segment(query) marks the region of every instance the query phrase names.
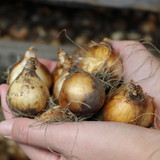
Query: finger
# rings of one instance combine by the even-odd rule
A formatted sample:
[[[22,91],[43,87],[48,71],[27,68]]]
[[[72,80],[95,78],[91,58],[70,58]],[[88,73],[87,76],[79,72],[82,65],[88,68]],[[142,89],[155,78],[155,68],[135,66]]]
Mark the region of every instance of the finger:
[[[144,91],[145,92],[149,94],[150,96],[155,97],[156,104],[160,104],[160,100],[158,100],[160,96],[159,90],[160,90],[159,80],[160,78],[160,62],[143,46],[140,42],[134,41],[111,41],[112,46],[115,51],[120,54],[120,56],[122,59],[124,67],[124,78],[126,81],[130,81],[132,79],[143,87]],[[157,87],[152,87],[155,86]]]
[[[144,91],[145,92],[152,97],[154,97],[154,102],[157,112],[158,115],[160,115],[160,85],[159,81],[160,77],[160,61],[151,54],[140,42],[136,41],[111,41],[112,46],[116,53],[117,52],[119,54],[121,59],[122,59],[124,68],[124,79],[127,81],[133,80],[139,84],[140,84]],[[157,118],[158,123],[160,124],[159,118]],[[155,86],[157,87],[152,87]]]
[[[138,127],[134,125],[130,125],[119,123],[94,122],[84,122],[51,124],[42,126],[43,125],[33,126],[35,121],[30,119],[22,118],[16,118],[18,119],[8,120],[0,123],[0,133],[4,135],[10,136],[17,142],[39,147],[44,148],[44,149],[48,148],[62,154],[69,159],[71,155],[77,158],[77,157],[86,160],[90,159],[94,160],[101,159],[106,159],[113,156],[113,149],[117,148],[117,145],[120,146],[121,150],[116,150],[117,155],[116,159],[123,153],[123,158],[127,159],[129,153],[133,150],[136,152],[136,156],[146,156],[146,154],[150,153],[150,148],[155,148],[159,147],[157,143],[157,134],[159,137],[159,131],[154,130],[141,127]],[[142,150],[147,146],[148,146],[148,150]],[[47,131],[45,130],[47,125]],[[32,125],[32,127],[28,126]],[[127,150],[127,152],[124,151]]]
[[[138,41],[126,40],[128,41],[124,40],[121,41],[111,40],[111,44],[116,53],[118,53],[121,57],[123,60],[131,54],[134,53],[138,52],[140,49],[141,54],[143,54],[143,56],[147,54],[147,55],[149,54],[150,56],[150,52],[146,49],[148,48],[145,48],[143,44]]]
[[[56,61],[52,61],[40,58],[38,58],[39,61],[49,69],[50,73],[53,71],[56,65]]]
[[[58,153],[62,153],[60,148],[64,148],[65,151],[70,152],[70,146],[71,142],[73,145],[73,141],[75,138],[75,130],[74,123],[69,123],[45,125],[35,123],[35,121],[31,119],[23,118],[16,118],[11,120],[1,122],[0,125],[0,133],[7,137],[9,137],[14,140],[18,142],[18,143],[22,143],[43,148],[45,149],[49,147],[50,148],[58,152]],[[65,139],[65,143],[63,140],[61,139]],[[54,146],[54,143],[55,144],[57,145]],[[62,132],[65,131],[67,132]],[[67,133],[70,132],[72,133]]]
[[[12,112],[8,106],[6,102],[6,98],[8,87],[9,86],[5,84],[1,84],[3,85],[0,85],[1,99],[2,110],[4,115],[5,119],[12,119],[14,116]]]
[[[131,76],[127,78],[133,79],[132,78],[136,80],[137,81],[139,81],[148,77],[150,77],[151,73],[153,73],[154,71],[154,75],[152,77],[156,75],[155,72],[158,67],[159,67],[160,63],[140,42],[136,41],[111,41],[112,46],[115,51],[119,54],[122,59],[125,71],[125,78],[130,75]]]
[[[32,146],[31,146],[24,144],[19,144],[20,147],[24,152],[27,156],[29,158],[32,160],[66,160],[63,156],[56,154],[52,153],[48,150],[44,150],[44,149]]]
[[[5,131],[5,135],[10,136],[16,141],[18,142],[27,144],[39,147],[46,149],[46,148],[50,148],[50,149],[60,153],[70,154],[73,146],[74,142],[76,136],[77,128],[74,123],[61,123],[48,125],[36,124],[34,120],[23,118],[24,119],[21,119],[18,118],[11,121],[10,120],[6,126],[5,124],[2,132],[0,129],[0,133],[4,134]],[[64,140],[65,138],[65,142]]]

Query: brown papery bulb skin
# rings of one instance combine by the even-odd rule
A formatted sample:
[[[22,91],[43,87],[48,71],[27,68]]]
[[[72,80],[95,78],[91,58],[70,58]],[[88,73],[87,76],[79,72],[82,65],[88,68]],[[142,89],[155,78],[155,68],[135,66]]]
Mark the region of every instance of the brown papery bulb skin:
[[[72,112],[83,117],[83,116],[87,116],[95,114],[103,105],[105,100],[105,92],[102,85],[101,84],[98,79],[97,79],[89,74],[89,73],[81,71],[78,71],[71,74],[70,74],[64,82],[61,89],[59,97],[59,102],[61,107],[64,108],[66,107]]]
[[[72,64],[72,60],[69,56],[63,49],[59,49],[58,54],[58,60],[55,68],[52,73],[53,88],[56,82],[63,73],[64,72],[68,71]]]
[[[102,113],[104,122],[105,121],[123,122],[127,123],[134,124],[145,127],[149,127],[152,124],[154,115],[154,110],[153,101],[151,97],[144,93],[143,92],[142,88],[138,85],[136,85],[132,80],[131,82],[120,87],[113,92],[110,97],[105,104]]]
[[[83,49],[83,46],[82,48],[75,51],[72,56],[73,58],[73,63],[78,64],[79,67],[85,71],[90,73],[93,74],[102,70],[104,70],[110,73],[112,76],[113,77],[117,79],[122,79],[123,69],[122,63],[118,55],[114,53],[114,52],[109,42],[103,41],[101,42],[97,44],[93,44],[87,47],[86,45]],[[79,60],[79,64],[78,62]]]
[[[26,52],[22,60],[15,65],[12,69],[10,74],[8,78],[8,84],[10,85],[18,76],[22,71],[24,67],[29,59],[33,59],[35,61],[36,69],[37,67],[36,72],[36,73],[40,78],[47,86],[49,89],[52,85],[52,78],[51,74],[47,68],[42,64],[38,61],[36,54],[36,49],[34,47],[30,47]]]
[[[86,45],[82,45],[82,46],[79,47],[81,48],[77,48],[72,54],[73,65],[77,66],[79,69],[81,66],[81,62],[83,59],[84,55],[88,52],[92,51],[91,47],[90,47]]]
[[[49,93],[49,89],[48,88],[44,83],[37,75],[35,71],[36,70],[35,65],[35,61],[29,59],[24,67],[24,68],[20,74],[18,76],[11,84],[9,87],[7,94],[7,98],[6,98],[8,106],[16,113],[20,114],[21,113],[25,113],[29,115],[34,115],[38,113],[43,110],[46,106],[50,95]]]
[[[62,72],[64,73],[59,77],[55,83],[54,87],[53,88],[53,95],[57,102],[58,102],[59,98],[59,95],[63,84],[66,79],[66,76],[70,73],[68,71],[64,71],[66,72]]]
[[[61,121],[59,120],[63,119],[63,114],[61,110],[62,110],[60,106],[56,106],[52,107],[46,110],[46,111],[39,115],[34,118],[36,120],[47,122],[52,122]]]

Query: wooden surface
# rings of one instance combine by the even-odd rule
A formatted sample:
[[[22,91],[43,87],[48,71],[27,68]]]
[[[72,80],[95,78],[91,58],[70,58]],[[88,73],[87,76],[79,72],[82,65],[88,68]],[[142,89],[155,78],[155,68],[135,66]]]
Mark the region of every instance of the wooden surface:
[[[69,54],[71,54],[76,47],[76,46],[73,45],[69,46],[54,46],[42,44],[37,43],[25,42],[15,41],[1,40],[0,38],[0,69],[5,68],[9,65],[15,62],[17,62],[16,61],[18,57],[22,57],[25,53],[28,48],[32,46],[34,46],[37,50],[37,57],[42,58],[44,58],[50,60],[56,60],[57,58],[57,52],[59,48],[63,49]]]
[[[83,6],[83,5],[100,6],[106,7],[123,8],[128,8],[137,9],[153,11],[160,12],[160,0],[32,0],[32,1],[49,3],[56,4],[60,4],[65,6],[66,5],[70,6],[74,5],[78,7],[79,5]]]

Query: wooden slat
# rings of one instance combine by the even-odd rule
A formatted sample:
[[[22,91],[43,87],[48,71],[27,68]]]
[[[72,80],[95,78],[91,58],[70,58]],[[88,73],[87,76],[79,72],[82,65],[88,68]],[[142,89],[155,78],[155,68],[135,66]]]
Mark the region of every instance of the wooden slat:
[[[59,48],[61,48],[65,50],[68,54],[71,54],[76,47],[77,46],[70,45],[72,46],[54,46],[42,44],[29,42],[10,41],[6,40],[1,40],[0,38],[0,69],[5,68],[10,64],[15,62],[18,56],[22,57],[26,51],[29,47],[33,46],[38,49],[37,52],[37,57],[42,58],[44,58],[50,60],[56,60],[57,58],[57,52]]]
[[[65,6],[66,4],[71,5],[69,6],[76,5],[78,7],[79,4],[84,5],[98,6],[109,7],[122,8],[126,8],[139,9],[153,11],[160,12],[160,1],[158,0],[33,0],[31,1],[41,2],[39,1],[46,3],[58,4],[58,3]]]

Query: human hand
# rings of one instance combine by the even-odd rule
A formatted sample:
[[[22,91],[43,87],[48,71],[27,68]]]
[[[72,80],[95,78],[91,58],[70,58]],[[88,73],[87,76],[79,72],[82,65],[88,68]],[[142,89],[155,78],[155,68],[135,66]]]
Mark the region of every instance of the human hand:
[[[154,101],[157,108],[159,109],[160,105],[160,85],[159,81],[160,75],[160,60],[159,60],[152,55],[140,42],[136,41],[112,41],[112,45],[115,50],[116,53],[120,54],[120,58],[122,59],[124,68],[124,80],[126,81],[133,80],[141,86],[146,93],[154,98]]]
[[[0,123],[0,133],[18,142],[28,156],[32,159],[68,159],[97,160],[101,160],[105,159],[109,160],[116,159],[120,160],[131,159],[145,159],[160,147],[159,143],[157,143],[160,138],[157,130],[144,128],[133,125],[125,124],[121,123],[107,122],[73,122],[71,123],[47,124],[43,126],[36,126],[28,127],[36,122],[30,119],[24,118],[14,118],[5,100],[8,87],[7,85],[0,85],[1,96],[1,100],[4,114],[7,120]],[[158,80],[160,77],[160,72],[158,73],[159,68],[158,67],[160,62],[157,60],[144,48],[139,43],[136,45],[137,42],[125,41],[112,41],[112,45],[115,50],[119,53],[123,61],[125,72],[124,76],[125,80],[134,79],[136,82],[145,79],[140,85],[143,87],[144,91],[155,98],[155,103],[158,107],[159,101],[159,96],[158,91],[160,91],[160,84],[158,84]],[[47,61],[43,64],[48,64],[49,69],[52,70],[50,66],[55,66],[55,63]],[[47,147],[56,152],[60,153],[60,156],[54,153],[51,153],[47,148]],[[136,69],[140,66],[145,59],[147,59],[141,68],[133,73]],[[153,76],[148,77],[151,73],[151,60],[152,62],[152,69],[156,71],[151,75]],[[138,49],[142,49],[137,53],[130,53]],[[156,159],[157,154],[153,156]],[[130,73],[134,74],[129,77]],[[156,85],[155,89],[152,85]],[[44,62],[43,60],[40,62]]]

